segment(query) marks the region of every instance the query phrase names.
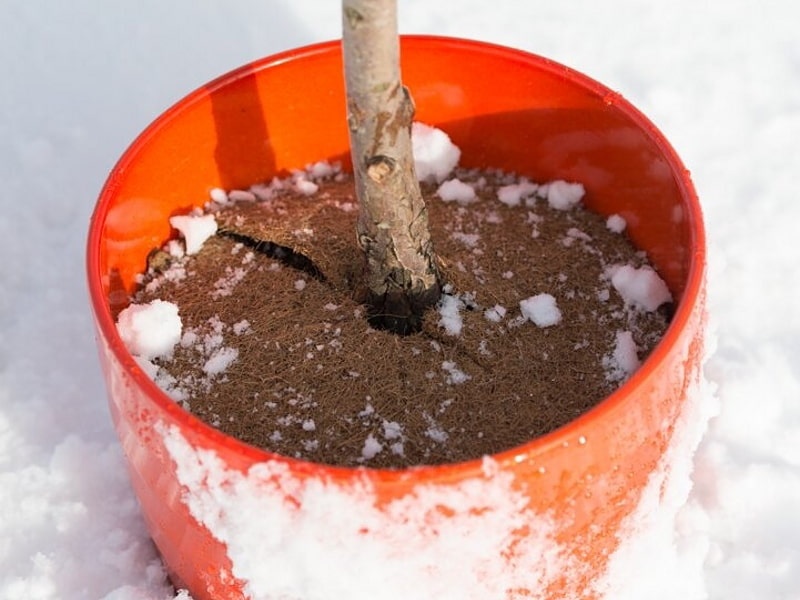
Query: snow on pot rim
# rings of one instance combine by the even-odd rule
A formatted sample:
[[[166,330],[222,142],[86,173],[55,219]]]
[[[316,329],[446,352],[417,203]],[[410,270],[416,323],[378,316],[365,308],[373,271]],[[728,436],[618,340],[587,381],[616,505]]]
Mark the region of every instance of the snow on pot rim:
[[[662,341],[627,382],[588,412],[556,431],[491,457],[497,468],[513,470],[524,487],[535,486],[537,506],[548,507],[580,502],[578,508],[565,508],[584,520],[622,494],[621,487],[579,502],[580,493],[599,469],[621,468],[626,476],[612,483],[641,489],[668,445],[681,400],[697,375],[702,357],[704,314],[705,248],[701,211],[687,171],[657,128],[619,95],[587,77],[549,60],[508,48],[473,41],[412,35],[403,39],[404,78],[417,102],[417,119],[443,128],[465,152],[461,164],[505,168],[541,181],[563,178],[582,182],[595,200],[622,181],[630,182],[614,200],[619,209],[588,205],[600,212],[623,214],[634,242],[646,249],[678,300],[674,317]],[[392,471],[323,466],[269,453],[222,434],[177,406],[136,364],[117,333],[113,312],[122,307],[148,252],[171,236],[167,216],[184,213],[213,187],[236,188],[320,159],[347,159],[347,145],[338,40],[294,50],[257,61],[221,77],[194,92],[163,113],[133,143],[111,172],[92,218],[88,240],[88,279],[101,356],[111,396],[112,413],[132,470],[161,468],[169,462],[154,429],[166,423],[178,426],[190,445],[217,450],[231,469],[245,472],[255,463],[280,463],[299,477],[319,477],[332,482],[372,481],[383,499],[401,495],[418,482],[447,484],[485,475],[486,460]],[[288,136],[290,126],[280,120],[313,119],[311,108],[285,104],[290,95],[320,96],[320,89],[329,91],[314,107],[339,104],[340,111],[326,110],[323,118],[314,120],[315,136]],[[655,193],[662,220],[652,224],[634,203]],[[266,73],[293,83],[264,91]],[[257,166],[230,162],[243,151],[252,153]],[[631,468],[627,454],[641,448],[641,464]],[[158,517],[143,500],[143,509],[152,529]],[[299,62],[314,75],[290,75]],[[486,94],[487,80],[508,93]],[[181,125],[188,117],[204,125],[198,128]],[[169,182],[193,180],[180,190]],[[271,141],[267,146],[254,139],[260,134]],[[133,483],[141,497],[144,480]],[[644,398],[654,406],[640,409]],[[184,145],[192,150],[175,152]]]

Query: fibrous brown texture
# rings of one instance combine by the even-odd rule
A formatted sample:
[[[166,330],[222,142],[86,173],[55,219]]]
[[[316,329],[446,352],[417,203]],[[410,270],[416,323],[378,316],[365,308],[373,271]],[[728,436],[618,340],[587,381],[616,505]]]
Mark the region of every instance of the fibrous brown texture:
[[[631,331],[643,361],[668,325],[665,313],[630,310],[608,280],[606,269],[613,264],[641,265],[645,259],[622,235],[609,231],[601,217],[581,208],[565,211],[551,209],[542,199],[512,208],[497,201],[496,186],[513,180],[500,173],[459,172],[459,178],[473,183],[478,199],[468,206],[440,201],[432,187],[426,188],[431,224],[442,257],[448,286],[439,309],[426,312],[420,333],[401,337],[369,326],[364,306],[352,297],[359,284],[361,256],[352,234],[356,217],[352,181],[324,181],[314,197],[295,196],[288,189],[265,203],[243,203],[224,209],[216,216],[222,231],[269,242],[303,255],[319,272],[297,269],[225,235],[210,239],[196,256],[176,262],[165,273],[151,273],[137,301],[159,297],[179,304],[185,335],[172,359],[161,361],[160,383],[195,414],[230,435],[275,452],[317,462],[350,466],[393,467],[461,461],[508,449],[564,425],[596,404],[620,384],[611,365],[618,331]],[[521,317],[519,301],[543,292],[553,296],[563,316],[559,325],[539,327]],[[210,360],[227,349],[237,356],[222,373],[208,373]],[[462,320],[458,336],[446,327],[445,304]]]

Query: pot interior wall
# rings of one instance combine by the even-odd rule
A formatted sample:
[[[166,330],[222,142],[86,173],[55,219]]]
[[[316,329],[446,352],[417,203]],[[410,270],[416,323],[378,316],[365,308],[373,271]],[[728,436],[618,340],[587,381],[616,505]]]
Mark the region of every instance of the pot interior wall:
[[[403,45],[404,78],[417,103],[417,119],[444,129],[461,148],[463,167],[500,167],[543,181],[559,178],[582,182],[587,189],[586,203],[600,214],[622,214],[635,243],[647,252],[677,298],[682,294],[690,266],[691,225],[684,199],[677,157],[672,165],[664,157],[675,157],[650,124],[622,99],[591,80],[541,58],[539,71],[531,71],[530,56],[515,62],[510,50],[480,51],[454,40],[434,55],[418,45]],[[143,270],[148,252],[172,236],[167,217],[204,204],[212,187],[240,188],[323,158],[349,164],[341,58],[337,50],[306,49],[304,71],[285,67],[274,59],[255,63],[194,92],[180,109],[167,111],[134,144],[111,175],[101,198],[112,198],[108,204],[102,203],[96,218],[101,222],[100,274],[107,295],[133,288],[135,275]],[[465,69],[464,51],[472,55]]]

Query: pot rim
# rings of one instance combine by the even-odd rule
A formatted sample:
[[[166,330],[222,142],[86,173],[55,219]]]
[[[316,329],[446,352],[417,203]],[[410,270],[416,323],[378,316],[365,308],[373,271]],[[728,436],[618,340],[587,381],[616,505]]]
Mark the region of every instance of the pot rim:
[[[115,174],[123,171],[135,160],[140,148],[181,112],[210,93],[240,78],[262,70],[328,53],[340,45],[340,40],[330,40],[281,52],[252,61],[219,76],[181,98],[160,114],[131,142],[113,167],[101,190],[91,218],[87,237],[86,264],[89,293],[97,327],[119,362],[142,390],[170,417],[199,438],[208,440],[210,447],[220,445],[254,462],[278,461],[286,464],[293,472],[319,476],[323,474],[333,481],[369,477],[386,484],[403,481],[411,476],[432,481],[454,480],[483,471],[485,457],[460,462],[392,469],[335,466],[296,459],[253,446],[221,432],[182,408],[155,384],[138,365],[121,340],[102,286],[98,250],[109,206],[105,199],[116,189]],[[487,53],[509,61],[521,61],[564,78],[615,105],[654,143],[668,163],[685,204],[691,254],[684,290],[671,322],[662,338],[637,371],[617,389],[581,415],[551,432],[490,456],[499,465],[517,463],[582,438],[589,423],[600,419],[613,419],[614,414],[625,410],[647,383],[654,367],[667,359],[673,347],[682,343],[682,335],[704,293],[706,242],[701,208],[688,170],[665,137],[648,118],[618,93],[584,74],[550,59],[530,52],[482,41],[454,37],[427,35],[401,35],[401,44],[442,47]]]

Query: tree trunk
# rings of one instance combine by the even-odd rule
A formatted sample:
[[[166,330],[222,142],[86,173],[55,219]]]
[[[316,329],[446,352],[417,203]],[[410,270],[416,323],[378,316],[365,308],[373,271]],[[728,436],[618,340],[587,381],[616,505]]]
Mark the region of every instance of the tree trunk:
[[[409,333],[419,328],[423,311],[439,300],[440,284],[437,263],[429,233],[427,212],[414,171],[411,141],[411,125],[414,112],[413,102],[400,77],[396,0],[342,0],[344,59],[348,106],[348,122],[356,191],[360,208],[357,230],[358,242],[366,257],[365,291],[361,295],[370,308],[370,323],[400,333]]]

